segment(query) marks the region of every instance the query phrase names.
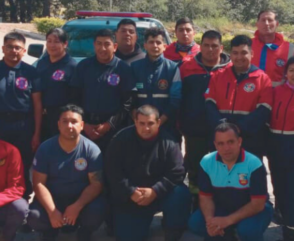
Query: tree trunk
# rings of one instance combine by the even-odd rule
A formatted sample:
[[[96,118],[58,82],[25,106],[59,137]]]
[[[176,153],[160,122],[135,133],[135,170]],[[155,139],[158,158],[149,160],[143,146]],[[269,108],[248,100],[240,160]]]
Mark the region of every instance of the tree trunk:
[[[25,0],[19,0],[19,4],[20,8],[19,7],[20,11],[20,22],[25,23],[26,21],[26,4]]]
[[[33,20],[32,7],[32,0],[26,0],[27,5],[26,10],[27,8],[27,22],[31,22]]]
[[[44,0],[43,3],[43,17],[50,17],[50,10],[51,4],[51,0]]]
[[[14,23],[18,22],[17,6],[17,0],[9,0],[10,8],[10,22],[14,22]]]

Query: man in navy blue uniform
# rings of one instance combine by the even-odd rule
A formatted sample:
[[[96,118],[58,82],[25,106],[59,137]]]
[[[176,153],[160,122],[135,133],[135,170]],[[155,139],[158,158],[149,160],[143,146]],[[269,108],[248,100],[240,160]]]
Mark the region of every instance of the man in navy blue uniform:
[[[40,134],[42,114],[41,93],[40,79],[35,68],[21,61],[26,51],[25,46],[25,39],[23,35],[15,32],[11,32],[4,36],[4,45],[2,49],[4,56],[0,63],[0,139],[9,142],[18,148],[21,154],[23,160],[26,185],[26,195],[29,195],[32,191],[31,184],[29,180],[29,171],[33,158],[33,153],[37,148],[40,142]]]
[[[59,229],[65,226],[79,226],[78,233],[78,241],[90,241],[92,232],[98,228],[103,221],[104,217],[106,202],[102,194],[102,156],[98,147],[92,142],[80,134],[83,128],[84,124],[82,117],[83,112],[81,108],[74,105],[67,105],[61,109],[60,117],[58,124],[60,134],[51,138],[42,144],[37,151],[33,164],[33,187],[36,195],[34,200],[30,207],[30,213],[28,219],[28,223],[33,229],[43,232],[43,241],[50,241],[56,240]]]
[[[131,64],[134,79],[136,82],[136,86],[137,90],[134,101],[134,107],[137,108],[143,105],[149,104],[154,106],[159,110],[161,122],[161,125],[166,129],[176,138],[179,143],[181,137],[176,129],[176,117],[181,98],[181,86],[182,86],[180,74],[177,64],[163,57],[163,51],[165,50],[166,44],[164,40],[165,33],[163,29],[155,28],[151,28],[146,30],[144,38],[145,40],[144,47],[147,53],[146,57]]]
[[[45,140],[59,133],[57,125],[59,110],[60,107],[69,103],[70,91],[69,83],[74,73],[76,62],[66,51],[68,41],[66,32],[60,28],[56,28],[48,31],[46,35],[46,46],[48,55],[45,56],[38,61],[36,68],[40,76],[42,88],[42,103],[44,110],[43,115],[44,113],[42,124],[42,139]]]
[[[74,101],[79,102],[85,111],[85,124],[84,131],[87,137],[96,142],[104,155],[105,151],[110,140],[114,133],[122,127],[129,113],[131,102],[131,93],[134,84],[129,66],[114,55],[118,45],[114,41],[114,35],[112,31],[107,29],[99,30],[94,40],[95,56],[85,59],[78,64],[71,84],[73,91],[72,96]]]
[[[201,161],[199,171],[200,209],[195,212],[190,219],[189,224],[190,229],[195,233],[206,238],[207,241],[236,240],[234,233],[236,230],[241,241],[262,241],[264,232],[267,228],[271,220],[273,210],[272,205],[268,202],[268,198],[266,176],[266,171],[261,161],[254,155],[241,149],[242,141],[238,127],[236,125],[228,123],[223,123],[216,127],[214,142],[217,151],[206,155]]]
[[[182,233],[186,226],[190,212],[191,197],[188,189],[183,183],[185,172],[183,165],[183,158],[179,146],[169,134],[165,130],[159,129],[160,124],[159,113],[157,109],[149,105],[144,105],[137,110],[135,116],[135,126],[131,126],[122,130],[114,137],[109,146],[106,157],[106,175],[109,182],[111,194],[111,199],[114,209],[115,236],[117,241],[140,241],[147,240],[149,227],[156,212],[163,211],[164,218],[165,238],[166,241],[177,241],[181,238]]]

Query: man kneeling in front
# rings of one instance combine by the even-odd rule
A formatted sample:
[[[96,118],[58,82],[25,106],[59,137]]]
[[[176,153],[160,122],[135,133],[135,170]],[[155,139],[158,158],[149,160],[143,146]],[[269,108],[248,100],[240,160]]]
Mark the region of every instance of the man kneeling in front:
[[[102,156],[98,147],[91,141],[80,134],[83,129],[84,123],[82,119],[83,112],[81,108],[74,105],[68,105],[61,108],[58,124],[60,134],[53,137],[42,144],[37,151],[33,164],[33,186],[35,193],[35,197],[33,202],[30,206],[30,213],[28,219],[28,224],[34,229],[43,233],[43,241],[55,241],[58,234],[59,229],[65,226],[76,226],[78,229],[77,233],[79,241],[90,241],[92,232],[98,228],[104,220],[106,207],[106,202],[102,194]]]
[[[109,182],[114,212],[115,235],[117,241],[143,241],[147,240],[149,227],[156,212],[163,211],[165,234],[165,241],[178,241],[182,235],[189,218],[191,197],[188,189],[183,183],[185,172],[183,165],[183,158],[179,146],[172,137],[164,130],[160,128],[159,112],[156,108],[149,105],[143,105],[136,111],[135,120],[135,125],[124,129],[117,134],[111,142],[106,157],[106,171],[107,181]]]
[[[190,230],[199,235],[205,237],[205,241],[231,241],[236,240],[235,231],[237,233],[241,241],[262,241],[264,232],[267,228],[271,220],[272,214],[272,205],[268,202],[268,198],[265,168],[259,158],[241,148],[242,142],[238,127],[233,124],[227,123],[223,123],[216,127],[214,141],[215,146],[217,151],[209,154],[204,157],[200,163],[199,176],[200,200],[200,209],[193,214],[189,221],[189,226]]]

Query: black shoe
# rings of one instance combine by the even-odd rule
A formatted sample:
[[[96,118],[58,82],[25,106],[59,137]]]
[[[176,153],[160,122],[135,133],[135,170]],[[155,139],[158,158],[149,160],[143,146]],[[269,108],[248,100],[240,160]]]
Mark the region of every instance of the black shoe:
[[[284,226],[283,229],[283,239],[286,241],[294,241],[294,227],[288,228],[290,227]]]
[[[77,233],[77,237],[78,241],[91,241],[91,238],[93,231],[81,226],[78,230]]]

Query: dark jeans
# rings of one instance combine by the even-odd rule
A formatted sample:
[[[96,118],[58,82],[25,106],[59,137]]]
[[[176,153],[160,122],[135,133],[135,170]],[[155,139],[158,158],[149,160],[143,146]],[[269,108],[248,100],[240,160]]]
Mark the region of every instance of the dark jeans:
[[[265,207],[263,211],[251,217],[246,218],[242,220],[238,223],[225,229],[225,233],[230,231],[232,231],[228,229],[236,229],[236,230],[241,241],[263,241],[263,233],[267,228],[271,221],[273,210],[271,203],[266,203]],[[207,241],[224,241],[223,237],[219,236],[215,237],[210,237],[207,232],[205,219],[201,211],[199,210],[193,213],[189,221],[189,229],[194,233],[200,236],[205,237]],[[226,216],[230,214],[225,212],[224,212],[216,208],[216,216]]]
[[[29,211],[28,209],[28,205],[27,201],[21,198],[6,205],[2,207],[0,207],[0,225],[3,226],[3,232],[4,240],[7,241],[13,241],[15,237],[15,235],[17,231],[24,223]]]
[[[106,201],[104,197],[99,196],[84,207],[79,216],[77,220],[77,226],[85,227],[91,232],[95,231],[103,223],[105,216],[106,205]],[[36,231],[45,232],[51,232],[53,236],[58,236],[59,229],[52,228],[48,215],[46,211],[40,203],[36,200],[35,198],[33,202],[30,206],[30,212],[27,220],[29,225]],[[65,198],[58,200],[54,200],[57,209],[62,213],[65,211],[66,207],[77,201],[70,198],[63,197]]]
[[[205,155],[209,152],[209,148],[208,143],[209,139],[204,137],[185,136],[185,149],[186,153],[184,158],[184,162],[186,169],[188,173],[189,183],[189,187],[190,191],[193,195],[197,195],[198,193],[198,174],[200,162],[204,155]]]
[[[181,185],[174,188],[174,190],[170,193],[163,199],[154,201],[155,203],[151,204],[155,208],[149,208],[139,207],[135,210],[125,210],[121,208],[114,208],[115,228],[115,235],[117,241],[142,241],[147,239],[149,227],[152,221],[153,217],[156,212],[162,211],[164,218],[164,225],[166,229],[182,229],[186,227],[188,219],[190,214],[190,210],[191,196],[188,189],[185,185]]]

